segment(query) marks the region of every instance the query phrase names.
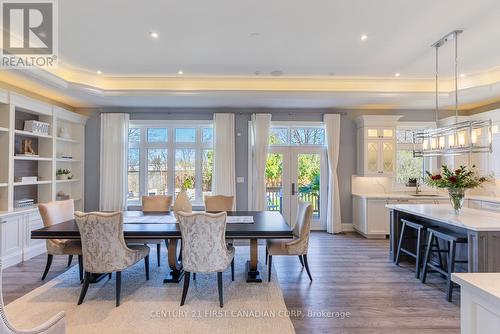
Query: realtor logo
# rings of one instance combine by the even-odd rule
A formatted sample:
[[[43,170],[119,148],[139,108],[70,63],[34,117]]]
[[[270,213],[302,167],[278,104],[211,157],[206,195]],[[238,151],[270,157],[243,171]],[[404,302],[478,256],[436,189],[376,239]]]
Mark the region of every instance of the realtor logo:
[[[1,64],[1,68],[16,68],[55,67],[57,64],[57,3],[53,0],[33,0],[29,2],[17,0],[1,0],[2,37]]]

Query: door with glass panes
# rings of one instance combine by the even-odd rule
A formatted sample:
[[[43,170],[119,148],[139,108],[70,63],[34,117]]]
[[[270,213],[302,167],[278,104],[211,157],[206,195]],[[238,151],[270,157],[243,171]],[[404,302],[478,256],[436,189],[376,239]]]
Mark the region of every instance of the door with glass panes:
[[[324,147],[292,146],[270,146],[266,166],[266,187],[267,209],[271,211],[279,211],[283,214],[284,218],[294,226],[297,216],[297,208],[299,199],[313,204],[313,219],[312,228],[317,229],[324,229],[326,218],[326,184],[327,178],[326,153]]]

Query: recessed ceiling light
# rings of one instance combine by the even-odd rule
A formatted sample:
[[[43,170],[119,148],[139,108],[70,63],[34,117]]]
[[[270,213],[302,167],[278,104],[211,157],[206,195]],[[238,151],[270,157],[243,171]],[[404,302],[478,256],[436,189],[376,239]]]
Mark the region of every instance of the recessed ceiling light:
[[[283,71],[279,70],[273,70],[275,71],[271,71],[270,74],[272,76],[282,76],[284,74]]]
[[[96,73],[100,75],[103,73],[101,70],[97,70],[97,72]]]
[[[159,37],[159,34],[157,32],[151,31],[150,33],[150,37],[155,38],[155,39]]]
[[[361,41],[363,41],[367,40],[368,36],[366,34],[362,34],[364,35],[360,35],[362,36],[360,37]]]
[[[179,75],[183,75],[183,71],[181,70],[180,70],[176,73]]]
[[[260,75],[260,71],[255,71],[254,74],[256,75]]]
[[[260,33],[258,32],[253,32],[248,35],[251,37],[256,37],[260,36]]]
[[[466,74],[465,73],[461,73],[460,76],[462,78],[466,77]]]
[[[398,72],[393,75],[396,77],[400,77],[401,74]]]

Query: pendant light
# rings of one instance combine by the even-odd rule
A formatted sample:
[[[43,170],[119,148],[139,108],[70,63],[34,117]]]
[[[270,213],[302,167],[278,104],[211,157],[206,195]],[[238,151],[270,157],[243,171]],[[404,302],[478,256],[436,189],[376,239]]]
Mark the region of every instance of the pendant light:
[[[454,30],[440,39],[431,46],[435,48],[435,102],[436,124],[439,120],[439,48],[449,41],[454,39],[455,53],[454,83],[455,87],[455,123],[451,125],[438,128],[419,131],[414,133],[414,156],[419,157],[425,157],[455,155],[459,155],[475,153],[492,153],[492,124],[491,120],[466,121],[459,122],[458,115],[458,37],[464,30]]]

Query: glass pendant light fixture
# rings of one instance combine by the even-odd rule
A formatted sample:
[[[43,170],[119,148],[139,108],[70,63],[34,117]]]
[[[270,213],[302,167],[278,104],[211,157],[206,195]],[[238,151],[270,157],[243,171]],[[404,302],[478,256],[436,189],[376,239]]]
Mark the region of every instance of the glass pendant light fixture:
[[[432,45],[435,49],[435,59],[436,63],[435,72],[435,101],[436,123],[439,121],[439,86],[439,48],[449,41],[454,39],[455,53],[455,72],[454,76],[455,90],[455,123],[451,125],[433,129],[418,131],[414,133],[414,157],[427,157],[468,154],[475,153],[492,153],[492,120],[458,121],[458,36],[464,31],[460,30],[454,30],[442,38]]]

